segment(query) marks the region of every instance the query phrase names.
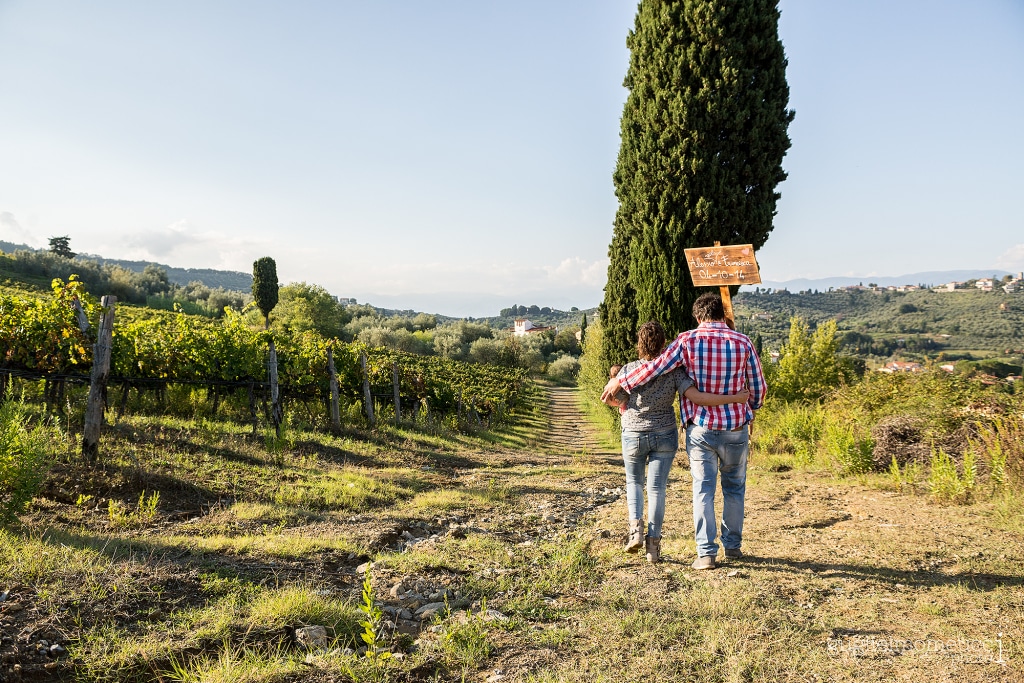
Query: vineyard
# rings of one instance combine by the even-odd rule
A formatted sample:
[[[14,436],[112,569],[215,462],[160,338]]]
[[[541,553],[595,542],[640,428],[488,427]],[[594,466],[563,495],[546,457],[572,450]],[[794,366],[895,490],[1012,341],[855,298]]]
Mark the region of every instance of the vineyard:
[[[329,349],[332,353],[341,399],[351,404],[361,402],[366,379],[371,393],[393,405],[397,381],[400,408],[436,415],[473,415],[476,420],[502,421],[520,402],[528,374],[522,369],[470,363],[411,354],[325,338],[314,332],[286,336],[252,328],[237,314],[228,313],[221,322],[183,314],[119,306],[113,329],[110,384],[121,385],[121,410],[133,389],[139,397],[147,391],[161,397],[169,385],[191,385],[205,388],[216,409],[221,399],[247,394],[251,409],[257,397],[266,393],[268,346],[272,338],[276,345],[282,402],[310,406],[326,405],[330,395]],[[29,298],[0,292],[0,383],[12,377],[46,381],[48,398],[62,397],[65,383],[87,383],[101,308],[73,275],[67,283],[54,279],[49,297]],[[367,358],[365,376],[359,361],[362,354]]]

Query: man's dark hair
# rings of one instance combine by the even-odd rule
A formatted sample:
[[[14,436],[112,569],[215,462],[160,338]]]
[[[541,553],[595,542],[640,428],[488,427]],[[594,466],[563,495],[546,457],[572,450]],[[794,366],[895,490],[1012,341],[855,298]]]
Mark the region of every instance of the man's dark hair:
[[[646,360],[651,360],[660,354],[664,347],[666,338],[663,327],[657,321],[649,321],[641,326],[638,331],[638,354],[641,359]]]
[[[694,318],[698,321],[724,321],[726,317],[721,297],[717,294],[708,292],[699,296],[695,302],[692,310]]]

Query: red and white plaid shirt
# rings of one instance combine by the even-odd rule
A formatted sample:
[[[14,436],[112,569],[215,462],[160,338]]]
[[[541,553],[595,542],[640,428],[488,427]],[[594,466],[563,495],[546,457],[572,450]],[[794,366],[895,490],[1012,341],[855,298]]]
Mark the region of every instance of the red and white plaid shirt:
[[[746,404],[735,403],[716,406],[699,406],[684,398],[681,399],[681,416],[684,424],[691,422],[709,429],[728,430],[739,428],[753,419],[753,411],[762,407],[767,388],[758,356],[750,339],[745,335],[731,329],[723,322],[704,322],[695,329],[681,333],[657,358],[644,362],[627,374],[620,371],[618,378],[623,389],[628,391],[680,366],[684,366],[699,391],[725,395],[749,389],[750,397]]]

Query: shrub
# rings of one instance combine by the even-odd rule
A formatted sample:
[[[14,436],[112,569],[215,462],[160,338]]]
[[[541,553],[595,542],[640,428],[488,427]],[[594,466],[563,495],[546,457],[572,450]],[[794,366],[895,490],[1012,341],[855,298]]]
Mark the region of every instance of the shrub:
[[[8,391],[7,400],[0,404],[0,519],[11,522],[32,498],[41,482],[45,469],[46,443],[44,429],[40,426],[30,430],[26,428],[27,414],[22,401],[15,401]]]
[[[941,448],[933,451],[931,458],[931,467],[928,480],[929,492],[938,502],[967,502],[970,491],[967,486],[966,476],[962,478],[952,457]],[[973,473],[970,483],[973,489]]]
[[[587,328],[587,332],[584,339],[583,354],[580,359],[580,368],[577,379],[582,404],[590,414],[594,418],[609,431],[617,434],[620,428],[618,411],[600,402],[600,395],[608,379],[609,366],[605,365],[601,357],[602,329],[599,323],[595,322]]]
[[[565,380],[570,380],[575,379],[580,370],[580,363],[574,356],[566,355],[558,358],[548,365],[548,374],[554,377]]]
[[[805,464],[812,462],[824,429],[825,413],[820,406],[797,403],[786,403],[771,398],[764,408],[759,412],[753,433],[757,445],[763,450],[769,453],[793,453]]]
[[[858,435],[853,425],[846,424],[836,419],[830,419],[825,422],[823,444],[826,452],[837,466],[841,474],[861,474],[870,472],[874,463],[873,452],[874,444],[870,438]]]
[[[835,321],[827,321],[811,334],[807,322],[795,316],[791,321],[789,341],[780,351],[780,358],[777,366],[768,365],[768,383],[775,395],[786,400],[817,400],[842,383],[844,378],[839,360]]]
[[[474,362],[481,363],[496,364],[500,363],[501,359],[502,350],[504,346],[503,342],[495,339],[485,337],[481,337],[471,343],[469,349],[469,358]]]

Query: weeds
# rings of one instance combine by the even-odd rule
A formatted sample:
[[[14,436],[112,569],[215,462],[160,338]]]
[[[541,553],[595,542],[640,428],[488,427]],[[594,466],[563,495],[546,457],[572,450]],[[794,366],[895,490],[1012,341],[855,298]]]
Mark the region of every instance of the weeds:
[[[14,400],[12,390],[8,389],[7,394],[0,403],[0,521],[10,521],[16,518],[35,494],[44,476],[47,450],[45,427],[40,426],[30,429],[26,427],[27,417],[23,399]]]
[[[486,612],[486,603],[483,602],[479,613],[475,614],[469,613],[464,622],[449,625],[445,631],[440,643],[446,664],[453,668],[457,667],[461,669],[464,679],[470,670],[479,668],[491,654],[492,646],[488,639],[488,632],[483,616]]]
[[[889,477],[894,489],[900,492],[908,491],[913,492],[920,474],[920,467],[919,463],[907,462],[902,469],[893,455],[888,470]]]
[[[363,582],[362,601],[358,609],[364,615],[364,619],[359,624],[364,628],[360,636],[365,645],[365,656],[369,666],[373,681],[387,681],[389,677],[388,665],[392,655],[388,646],[385,630],[386,626],[382,611],[376,602],[371,579],[371,573],[368,569]]]
[[[846,475],[867,473],[872,469],[873,461],[873,443],[869,437],[858,438],[854,426],[841,423],[837,420],[831,419],[826,421],[823,440],[823,445],[826,452],[837,466],[841,474]]]
[[[145,525],[153,522],[156,517],[160,495],[159,491],[152,492],[148,497],[143,490],[133,511],[125,503],[112,499],[108,501],[108,520],[113,527],[121,529]],[[86,503],[88,498],[83,499]]]
[[[953,458],[940,448],[933,451],[931,458],[931,469],[928,480],[929,492],[937,502],[967,503],[974,486],[973,457],[970,464],[965,456],[965,473],[961,475]],[[968,463],[971,467],[970,475],[967,469]]]

